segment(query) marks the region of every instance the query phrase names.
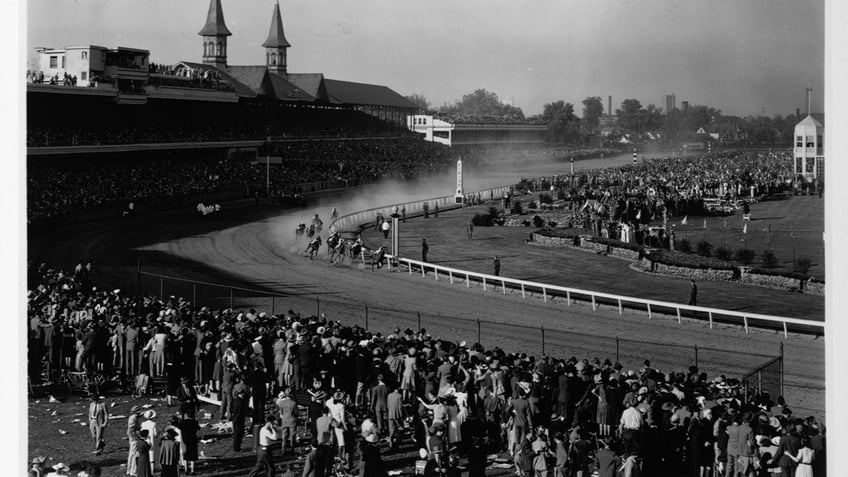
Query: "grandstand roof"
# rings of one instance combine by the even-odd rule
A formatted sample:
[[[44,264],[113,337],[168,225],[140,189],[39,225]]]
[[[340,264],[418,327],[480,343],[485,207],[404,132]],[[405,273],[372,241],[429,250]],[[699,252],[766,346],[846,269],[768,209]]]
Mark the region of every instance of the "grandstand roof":
[[[417,109],[417,105],[391,89],[385,86],[326,79],[325,82],[327,91],[331,102],[356,105],[385,106],[399,108]]]
[[[330,101],[325,83],[324,77],[322,73],[289,73],[285,75],[285,79],[305,91],[317,100],[329,102]]]
[[[202,36],[231,36],[232,34],[225,25],[223,12],[220,0],[210,0],[210,3],[206,23],[202,29],[198,34]]]
[[[233,77],[248,88],[256,95],[263,95],[286,101],[314,101],[314,97],[307,92],[278,75],[270,73],[265,65],[258,65],[256,66],[228,66],[226,73]]]
[[[276,48],[289,47],[291,46],[285,37],[279,6],[279,2],[276,2],[273,10],[271,25],[268,37],[262,46],[268,48]]]

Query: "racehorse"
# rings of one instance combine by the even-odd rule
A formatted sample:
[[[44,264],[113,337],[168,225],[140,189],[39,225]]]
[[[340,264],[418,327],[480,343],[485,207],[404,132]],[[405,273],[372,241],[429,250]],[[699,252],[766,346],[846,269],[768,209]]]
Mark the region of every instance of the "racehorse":
[[[356,241],[351,245],[349,249],[352,260],[354,260],[359,256],[364,263],[364,249],[362,244],[360,241]]]
[[[335,248],[340,240],[340,236],[337,231],[337,233],[331,234],[328,238],[326,242],[327,246],[327,254],[332,256],[332,253]]]
[[[316,231],[315,227],[314,225],[310,225],[306,230],[307,238],[311,240],[315,235]]]
[[[331,219],[335,219],[338,217],[338,213],[335,207],[334,206],[331,212]]]
[[[309,254],[310,259],[313,259],[316,254],[318,253],[322,242],[320,236],[316,236],[315,238],[310,241],[305,251],[305,253]]]
[[[383,264],[386,259],[386,246],[382,246],[372,253],[372,257],[371,268],[373,272],[375,265],[378,269],[382,268]]]
[[[340,238],[339,238],[336,245],[333,249],[331,255],[331,263],[345,262],[344,261],[346,249],[346,241]]]
[[[314,218],[312,220],[311,225],[315,228],[316,232],[321,232],[323,224],[322,220],[320,219],[318,214],[315,214]]]
[[[295,235],[297,240],[301,239],[305,233],[306,229],[306,227],[305,223],[301,222],[297,227],[295,231]]]

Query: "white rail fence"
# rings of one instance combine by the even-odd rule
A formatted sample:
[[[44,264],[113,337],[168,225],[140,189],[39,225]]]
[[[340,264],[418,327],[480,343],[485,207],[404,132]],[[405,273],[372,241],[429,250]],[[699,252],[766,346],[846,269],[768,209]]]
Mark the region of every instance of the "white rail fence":
[[[565,297],[568,307],[579,298],[591,303],[593,310],[597,310],[601,304],[617,306],[620,315],[625,307],[646,310],[649,318],[653,318],[654,312],[676,316],[678,323],[682,323],[683,317],[707,320],[711,329],[716,322],[727,323],[743,326],[747,334],[752,327],[783,331],[784,337],[788,337],[789,331],[805,334],[824,335],[824,322],[802,319],[687,305],[663,301],[644,299],[553,285],[485,274],[452,268],[401,257],[388,256],[390,263],[395,262],[401,268],[407,269],[409,274],[418,273],[426,277],[430,272],[437,282],[446,278],[451,285],[456,281],[464,283],[470,289],[472,282],[481,284],[484,291],[491,287],[506,294],[508,289],[519,291],[525,300],[528,294],[536,293],[541,294],[543,301],[547,302],[555,297]],[[437,203],[442,206],[456,206],[453,195],[431,199],[369,209],[339,217],[330,227],[331,232],[350,228],[375,221],[378,213],[388,218],[393,212],[395,207],[406,207],[407,216],[421,214],[424,203],[429,203],[432,211]],[[510,190],[509,185],[478,192],[483,200],[499,199],[504,192]]]

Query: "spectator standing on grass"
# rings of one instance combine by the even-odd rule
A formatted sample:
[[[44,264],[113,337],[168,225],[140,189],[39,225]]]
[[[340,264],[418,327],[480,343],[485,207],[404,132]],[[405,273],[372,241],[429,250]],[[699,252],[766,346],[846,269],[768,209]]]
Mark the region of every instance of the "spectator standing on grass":
[[[470,240],[471,238],[472,240],[473,236],[474,225],[472,221],[469,221],[467,225],[467,235]]]
[[[176,432],[172,429],[167,429],[161,441],[158,461],[161,467],[161,472],[160,477],[179,477],[180,448],[176,440]]]
[[[266,416],[264,425],[259,431],[259,441],[256,450],[257,462],[249,474],[249,477],[254,477],[264,473],[269,477],[273,477],[275,469],[272,457],[271,447],[274,441],[278,439],[278,432],[274,423],[277,419],[272,413]]]
[[[141,438],[137,442],[137,451],[135,461],[136,477],[153,477],[153,472],[150,460],[150,446],[147,441],[149,434],[149,430],[142,430],[139,434]]]
[[[500,268],[501,264],[499,259],[496,255],[493,258],[493,271],[494,276],[499,276],[500,272]]]
[[[384,239],[388,239],[389,233],[391,229],[390,223],[386,220],[384,220],[381,225],[380,228],[384,236]]]
[[[427,262],[427,258],[429,249],[429,246],[426,240],[426,238],[425,238],[423,239],[422,240],[422,262]]]
[[[178,425],[180,432],[182,442],[183,456],[182,456],[185,466],[185,470],[188,475],[194,475],[195,471],[195,462],[198,458],[198,432],[200,428],[193,411],[185,414],[184,418],[180,420]]]
[[[287,444],[293,452],[295,448],[296,428],[297,424],[297,404],[291,397],[291,388],[284,387],[276,404],[279,410],[281,426],[281,432],[280,436],[282,443],[282,455],[284,456],[286,452]]]
[[[131,408],[129,417],[128,418],[127,435],[129,446],[127,465],[127,475],[134,476],[137,474],[136,458],[138,453],[138,441],[142,439],[147,440],[146,435],[143,439],[140,435],[141,427],[139,420],[140,420],[140,416],[141,408],[136,405]]]
[[[690,280],[691,284],[689,296],[689,300],[688,305],[693,306],[697,306],[697,286],[694,280]]]
[[[108,423],[109,417],[107,409],[102,396],[92,396],[89,408],[89,426],[91,434],[95,444],[95,448],[94,453],[98,455],[102,452],[105,445],[103,438],[103,434]]]

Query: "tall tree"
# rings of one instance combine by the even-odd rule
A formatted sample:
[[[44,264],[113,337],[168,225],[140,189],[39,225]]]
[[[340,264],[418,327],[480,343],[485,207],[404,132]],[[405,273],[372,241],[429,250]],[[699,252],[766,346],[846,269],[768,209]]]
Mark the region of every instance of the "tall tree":
[[[572,104],[560,100],[554,102],[545,104],[543,109],[542,118],[548,125],[549,134],[553,142],[560,143],[568,142],[574,140],[578,135],[578,131],[579,123],[578,119],[574,114],[574,108]]]
[[[417,105],[421,113],[426,113],[430,111],[430,103],[427,99],[423,94],[414,93],[410,95],[406,96],[406,99]]]
[[[443,114],[464,116],[476,118],[489,118],[502,121],[520,121],[524,119],[524,114],[521,108],[502,103],[497,94],[483,89],[478,89],[473,92],[465,95],[464,94],[461,100],[452,105],[446,105],[440,108],[439,112]]]
[[[621,109],[615,111],[618,118],[618,126],[633,131],[639,131],[639,126],[642,107],[640,102],[636,99],[625,99],[621,104]]]
[[[594,96],[596,97],[588,97],[583,100],[583,120],[585,125],[590,128],[597,128],[599,125],[599,119],[603,113],[603,103],[600,97]]]

